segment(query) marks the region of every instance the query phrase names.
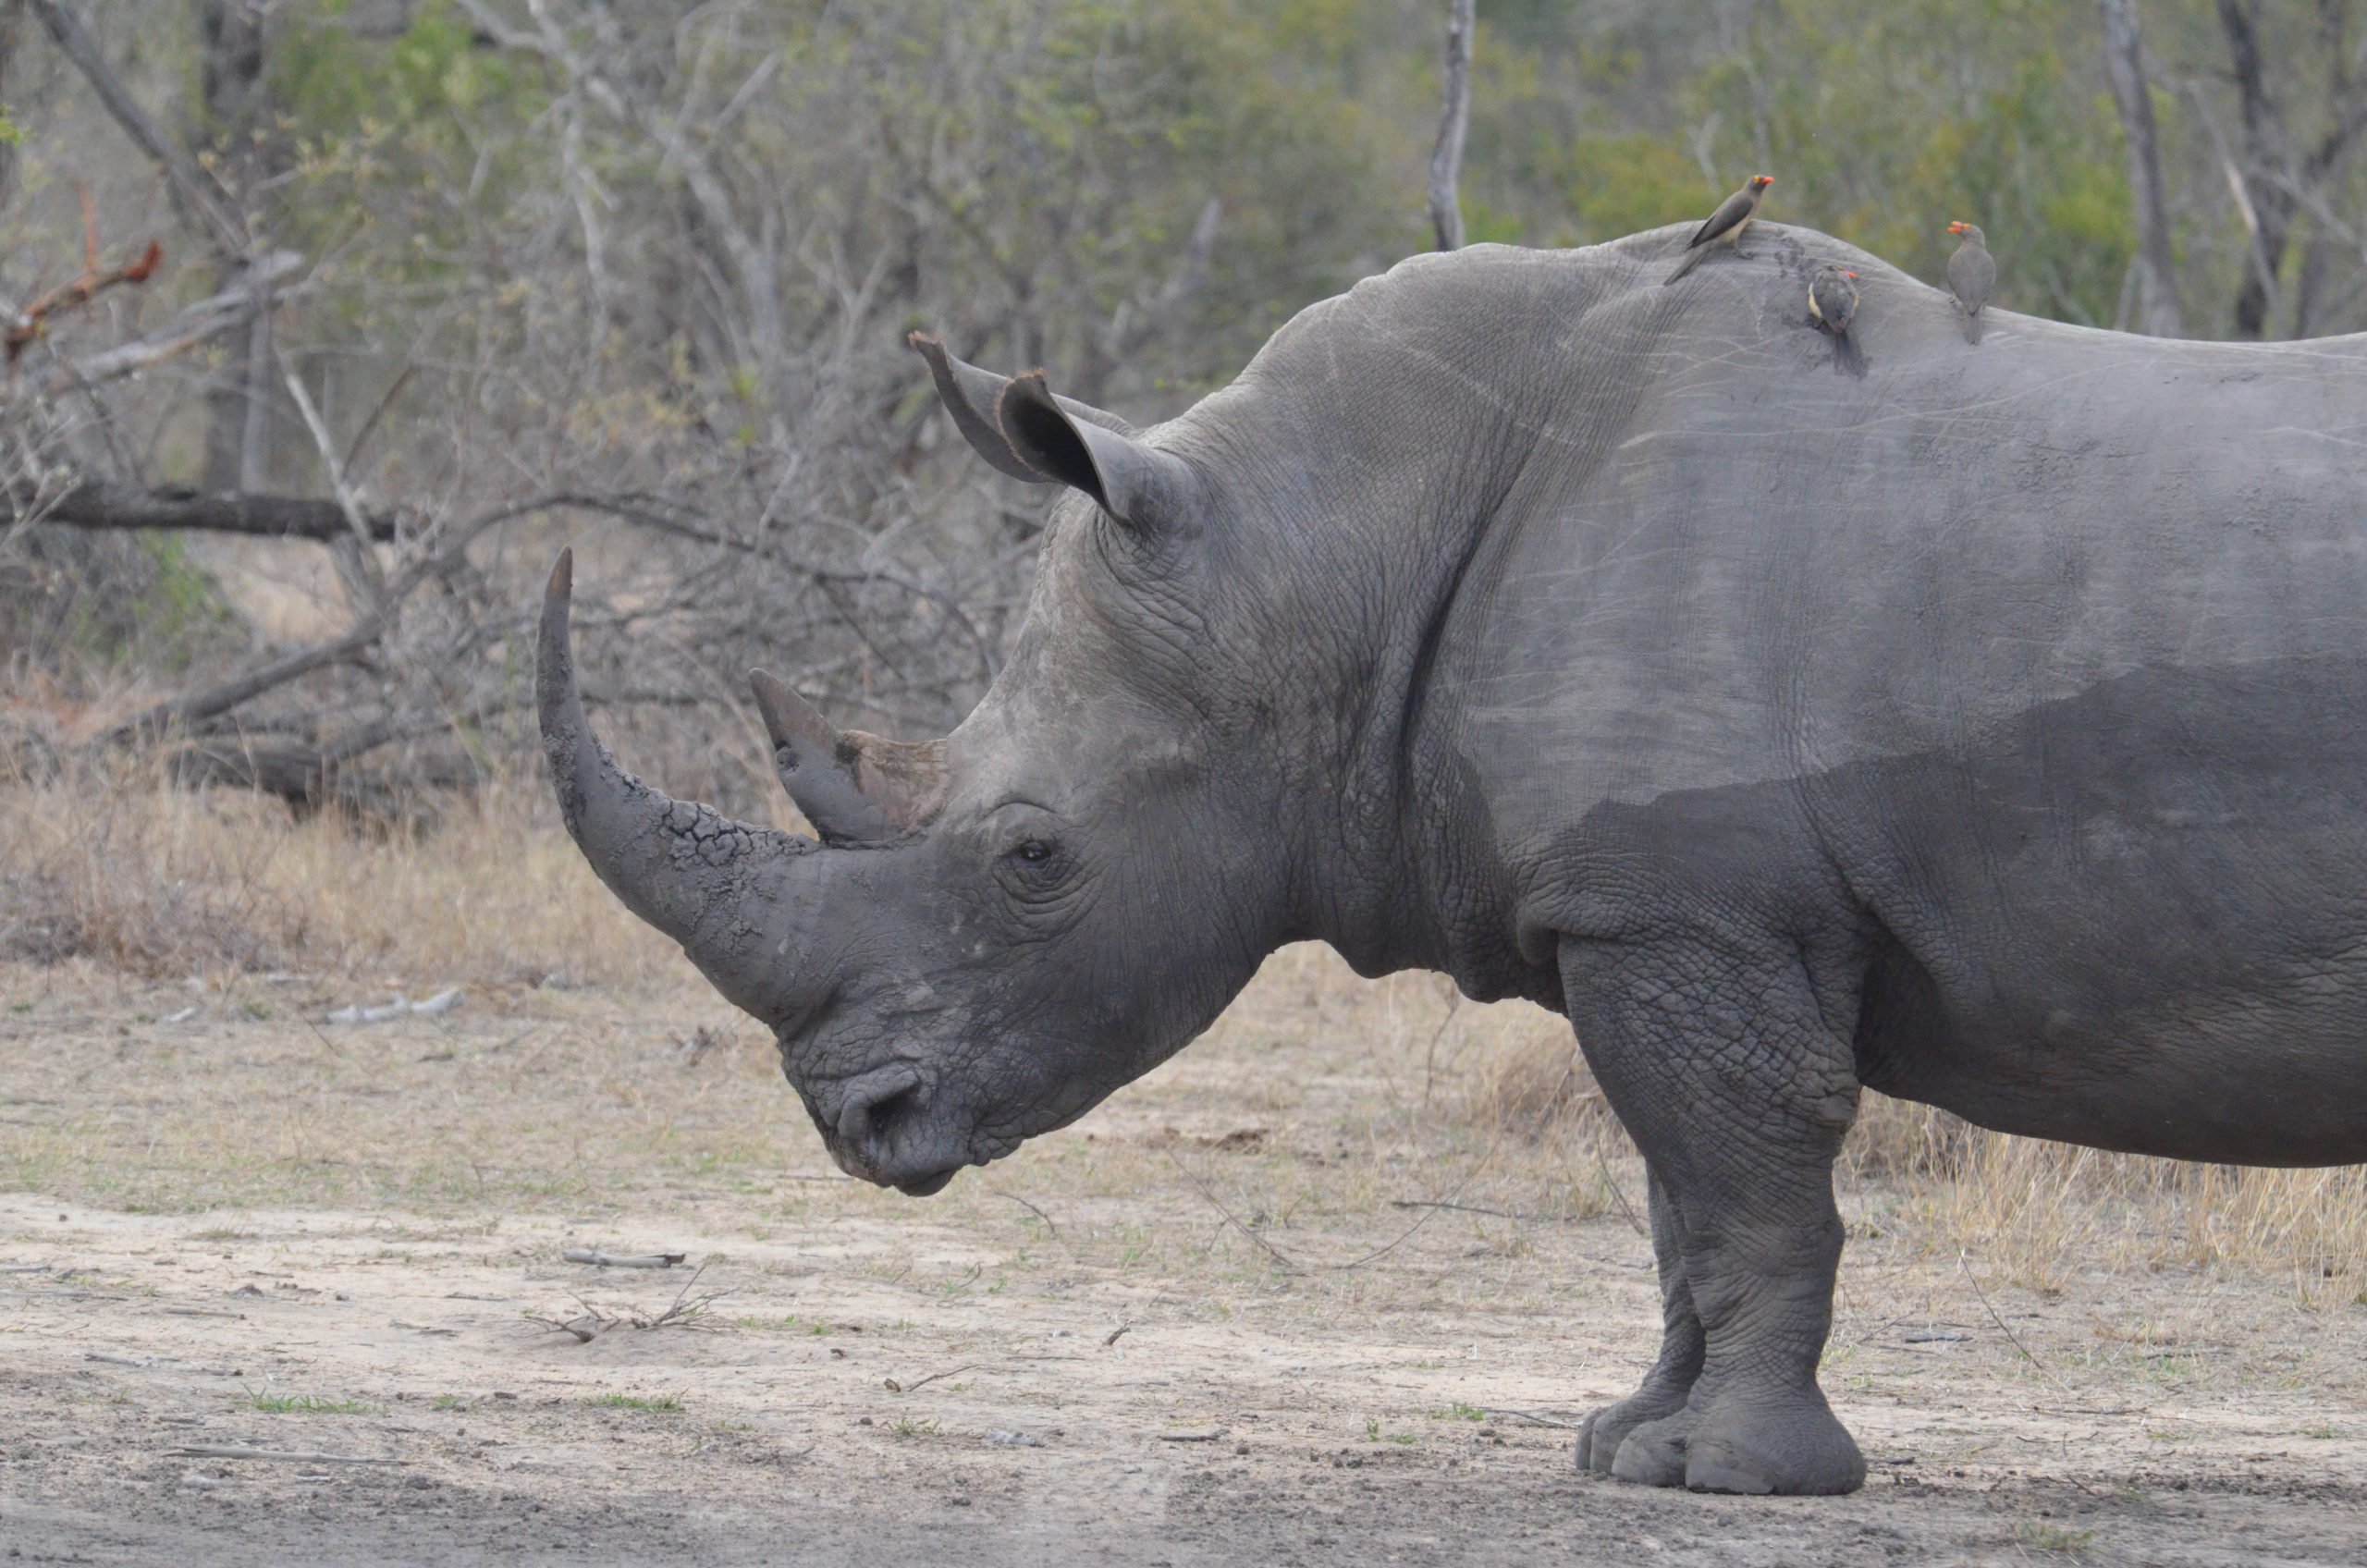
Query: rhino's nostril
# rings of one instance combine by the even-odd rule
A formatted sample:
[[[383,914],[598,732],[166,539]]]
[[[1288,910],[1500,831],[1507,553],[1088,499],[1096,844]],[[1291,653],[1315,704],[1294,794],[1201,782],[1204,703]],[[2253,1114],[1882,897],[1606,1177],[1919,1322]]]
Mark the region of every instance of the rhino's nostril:
[[[918,1072],[906,1064],[871,1072],[849,1086],[836,1119],[836,1130],[841,1145],[875,1159],[892,1140],[895,1123],[916,1109],[922,1095]]]
[[[897,1123],[919,1107],[920,1092],[916,1084],[897,1091],[874,1103],[868,1110],[869,1138],[874,1147],[883,1151],[893,1144]]]

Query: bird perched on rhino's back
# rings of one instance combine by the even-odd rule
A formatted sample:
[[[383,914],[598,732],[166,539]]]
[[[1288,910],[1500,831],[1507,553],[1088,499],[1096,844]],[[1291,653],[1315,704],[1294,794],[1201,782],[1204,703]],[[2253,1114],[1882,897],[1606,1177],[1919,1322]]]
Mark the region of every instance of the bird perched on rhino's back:
[[[1981,317],[1995,279],[1995,263],[1985,246],[1983,231],[1978,227],[1956,220],[1949,225],[1949,232],[1962,237],[1962,243],[1947,263],[1946,277],[1960,312],[1968,342],[1980,343],[1982,328]]]
[[[1723,202],[1690,239],[1683,260],[1663,282],[1672,285],[1687,276],[1714,247],[1735,245],[1756,214],[1767,187],[1774,183],[1772,177],[1759,174]]]
[[[1809,310],[1819,325],[1834,338],[1836,364],[1850,369],[1855,360],[1855,346],[1848,333],[1860,300],[1856,284],[1857,275],[1835,263],[1827,263],[1813,276],[1809,290]]]

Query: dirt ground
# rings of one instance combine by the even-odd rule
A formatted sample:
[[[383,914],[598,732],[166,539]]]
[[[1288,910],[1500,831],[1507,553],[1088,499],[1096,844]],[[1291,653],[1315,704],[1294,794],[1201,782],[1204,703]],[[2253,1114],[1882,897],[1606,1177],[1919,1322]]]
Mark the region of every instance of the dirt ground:
[[[1662,1493],[1575,1475],[1566,1422],[1625,1390],[1653,1351],[1657,1307],[1646,1245],[1626,1217],[1638,1175],[1606,1129],[1575,1121],[1534,1145],[1490,1122],[1508,1065],[1551,1047],[1551,1023],[1519,1010],[1443,1009],[1431,981],[1361,986],[1319,953],[1282,954],[1211,1036],[1082,1122],[921,1203],[835,1178],[755,1033],[693,987],[612,993],[550,983],[473,988],[456,1012],[359,1028],[320,1021],[356,997],[295,975],[136,984],[71,965],[0,970],[0,1560],[104,1564],[1010,1563],[2367,1563],[2367,1308],[2260,1270],[2104,1268],[2067,1256],[2034,1283],[1963,1255],[1914,1192],[1853,1179],[1844,1185],[1852,1238],[1826,1385],[1874,1464],[1852,1499],[1759,1501]],[[684,1255],[662,1271],[570,1263],[568,1249]],[[251,1446],[297,1458],[223,1458],[186,1450]]]

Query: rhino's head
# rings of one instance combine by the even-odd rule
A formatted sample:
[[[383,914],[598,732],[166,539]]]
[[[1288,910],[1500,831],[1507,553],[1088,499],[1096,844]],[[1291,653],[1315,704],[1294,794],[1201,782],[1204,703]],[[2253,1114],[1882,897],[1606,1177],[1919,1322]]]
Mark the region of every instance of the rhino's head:
[[[673,937],[725,997],[777,1031],[787,1072],[839,1163],[852,1173],[919,1194],[1072,1120],[1202,1030],[1287,931],[1278,784],[1253,734],[1266,707],[1230,700],[1202,656],[1206,521],[1224,503],[1199,463],[1131,436],[1116,420],[1051,396],[1038,375],[1005,380],[950,359],[933,340],[918,339],[956,423],[990,463],[1017,478],[1071,488],[1047,532],[1036,600],[1011,662],[981,705],[948,739],[914,745],[838,729],[794,692],[759,672],[753,679],[782,779],[820,841],[731,822],[705,806],[674,801],[621,771],[586,725],[572,670],[568,627],[570,562],[562,557],[546,598],[537,680],[541,724],[567,825],[598,875],[636,913]]]

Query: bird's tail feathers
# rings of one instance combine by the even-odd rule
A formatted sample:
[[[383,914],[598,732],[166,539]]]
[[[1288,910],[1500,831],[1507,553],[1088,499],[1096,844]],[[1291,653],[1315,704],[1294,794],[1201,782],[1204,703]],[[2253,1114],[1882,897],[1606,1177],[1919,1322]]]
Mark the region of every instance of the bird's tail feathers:
[[[1706,245],[1690,249],[1677,266],[1664,280],[1664,286],[1673,285],[1686,276],[1698,265],[1707,251]]]
[[[1978,311],[1964,311],[1960,306],[1960,312],[1965,336],[1968,343],[1978,346],[1981,341],[1984,328],[1981,312]]]

